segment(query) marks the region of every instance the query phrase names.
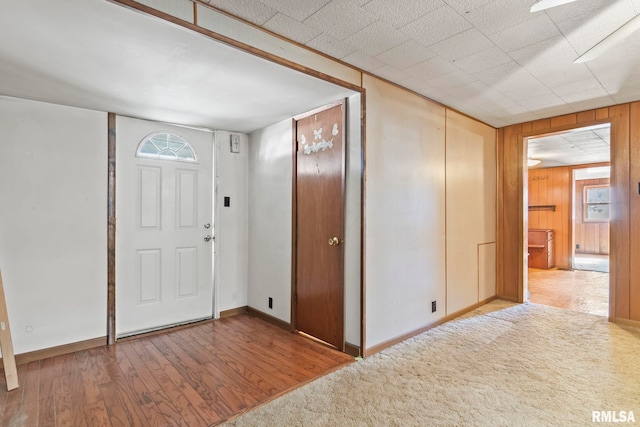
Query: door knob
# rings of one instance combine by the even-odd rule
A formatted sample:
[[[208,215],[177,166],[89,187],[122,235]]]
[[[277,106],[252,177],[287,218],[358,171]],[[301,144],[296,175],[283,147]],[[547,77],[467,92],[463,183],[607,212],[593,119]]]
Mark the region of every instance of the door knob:
[[[330,246],[337,246],[341,243],[340,242],[339,238],[334,236],[333,238],[330,238],[328,242]]]
[[[213,237],[209,235],[205,235],[207,236],[204,236],[204,241],[207,242],[211,241],[213,238]]]

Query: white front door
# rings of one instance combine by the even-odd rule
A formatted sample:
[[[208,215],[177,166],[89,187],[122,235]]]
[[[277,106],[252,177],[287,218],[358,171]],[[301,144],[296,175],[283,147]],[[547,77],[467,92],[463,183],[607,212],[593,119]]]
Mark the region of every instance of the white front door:
[[[213,234],[212,191],[213,133],[130,118],[118,117],[116,125],[116,333],[118,337],[210,317],[213,313],[213,290],[212,247],[213,241],[208,238]]]

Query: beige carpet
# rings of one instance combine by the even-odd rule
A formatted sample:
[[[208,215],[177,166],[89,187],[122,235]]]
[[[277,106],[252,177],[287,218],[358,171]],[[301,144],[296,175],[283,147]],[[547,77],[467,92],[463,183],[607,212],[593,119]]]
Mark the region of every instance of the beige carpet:
[[[592,426],[592,411],[631,411],[640,426],[640,330],[611,324],[602,317],[533,304],[516,305],[500,301],[495,301],[471,313],[339,370],[232,420],[228,425],[243,426],[423,426],[427,425],[530,426]]]

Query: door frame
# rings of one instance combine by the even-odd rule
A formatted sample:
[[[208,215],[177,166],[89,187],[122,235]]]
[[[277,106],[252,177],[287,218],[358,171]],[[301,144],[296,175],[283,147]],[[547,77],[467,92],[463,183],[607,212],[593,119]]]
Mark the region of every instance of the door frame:
[[[107,112],[107,160],[108,164],[107,171],[108,176],[107,183],[107,305],[107,345],[114,345],[118,340],[116,329],[116,195],[117,191],[116,168],[117,117],[118,113]],[[218,146],[216,138],[216,130],[202,129],[212,133],[212,151],[213,155],[212,164],[212,224],[211,231],[213,235],[212,246],[212,319],[219,318],[217,276],[217,255],[216,234],[217,204],[215,198],[217,193],[216,178],[216,162],[218,158],[216,151]],[[121,116],[160,123],[164,123],[153,120],[143,119],[131,116]],[[183,125],[167,123],[172,126],[182,127]]]
[[[291,278],[291,298],[290,327],[291,332],[297,332],[297,256],[297,181],[298,173],[297,166],[298,160],[297,137],[297,121],[331,108],[338,106],[342,106],[342,120],[343,124],[342,137],[342,153],[341,182],[342,194],[343,216],[341,235],[345,237],[346,219],[346,182],[347,146],[348,141],[347,137],[348,129],[347,115],[348,99],[340,99],[342,100],[327,104],[292,118],[292,211]],[[344,280],[345,268],[344,264],[345,256],[344,246],[343,248],[342,267],[343,284],[342,291],[343,315],[341,320],[342,334],[343,338],[338,350],[345,352],[345,295],[346,284]],[[363,341],[362,332],[361,330],[361,341]]]
[[[575,129],[602,124],[609,124],[611,129],[610,148],[611,152],[609,164],[613,175],[617,163],[614,154],[614,135],[619,125],[615,116],[604,119],[599,119],[538,130],[532,130],[520,133],[517,137],[521,144],[522,150],[519,157],[520,181],[518,188],[518,197],[519,203],[522,208],[522,215],[518,222],[519,231],[517,235],[517,247],[521,248],[521,256],[518,256],[519,264],[518,284],[517,286],[518,296],[513,300],[520,303],[528,302],[529,298],[528,281],[528,261],[527,257],[528,249],[528,168],[527,164],[528,154],[528,138],[537,137],[561,133]],[[616,263],[617,256],[615,243],[616,239],[616,228],[611,220],[610,225],[610,261],[609,284],[609,321],[614,321],[616,302]],[[615,204],[611,204],[611,216],[615,219]],[[573,240],[573,233],[570,229],[570,239]],[[611,188],[615,181],[611,180]],[[570,202],[573,210],[573,201]]]

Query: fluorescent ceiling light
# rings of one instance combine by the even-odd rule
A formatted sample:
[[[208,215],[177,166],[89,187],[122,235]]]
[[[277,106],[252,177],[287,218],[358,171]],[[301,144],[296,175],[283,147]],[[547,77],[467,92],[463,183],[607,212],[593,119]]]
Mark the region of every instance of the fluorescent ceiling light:
[[[594,59],[599,56],[619,42],[621,42],[634,32],[640,29],[640,15],[637,15],[626,23],[603,39],[576,59],[573,63],[583,63]]]
[[[577,0],[541,0],[530,7],[530,12],[535,12],[543,10],[562,5],[576,1]]]
[[[532,167],[537,165],[541,163],[541,160],[537,159],[533,159],[529,158],[527,161],[527,165],[528,167]]]

